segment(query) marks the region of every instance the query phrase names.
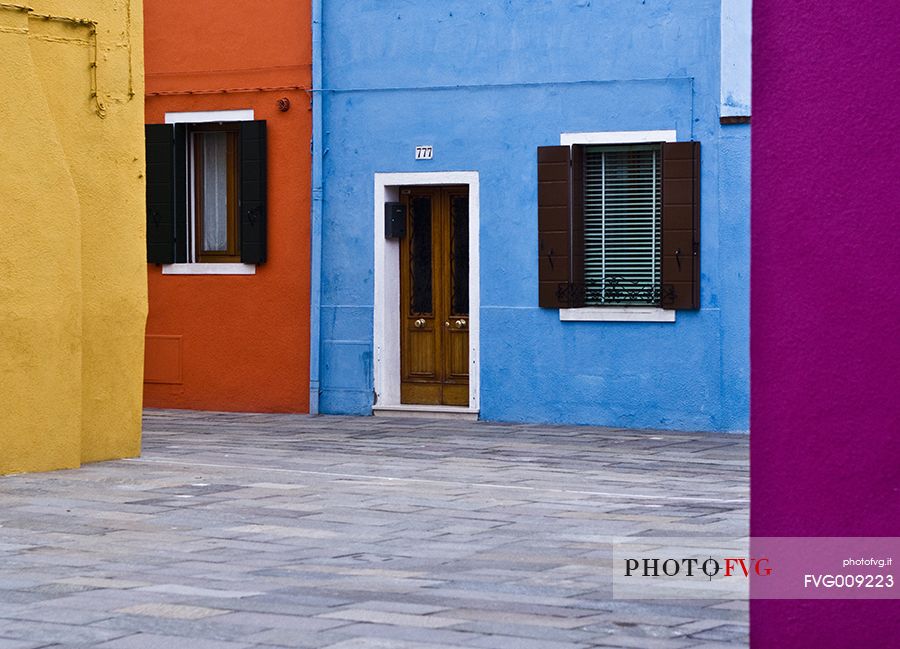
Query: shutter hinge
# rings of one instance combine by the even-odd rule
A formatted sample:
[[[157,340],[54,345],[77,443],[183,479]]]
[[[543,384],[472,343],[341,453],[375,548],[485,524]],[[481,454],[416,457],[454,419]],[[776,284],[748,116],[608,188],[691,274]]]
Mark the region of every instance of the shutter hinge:
[[[377,405],[378,397],[377,391],[373,388],[373,405]]]

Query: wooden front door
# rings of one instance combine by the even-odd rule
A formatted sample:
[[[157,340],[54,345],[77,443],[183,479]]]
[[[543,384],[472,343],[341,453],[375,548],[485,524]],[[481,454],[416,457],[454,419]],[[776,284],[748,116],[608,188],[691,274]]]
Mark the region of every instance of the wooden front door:
[[[464,186],[403,188],[400,193],[407,211],[407,233],[401,244],[400,282],[401,294],[401,403],[412,404],[468,406],[469,402],[468,384],[469,314],[468,187]]]

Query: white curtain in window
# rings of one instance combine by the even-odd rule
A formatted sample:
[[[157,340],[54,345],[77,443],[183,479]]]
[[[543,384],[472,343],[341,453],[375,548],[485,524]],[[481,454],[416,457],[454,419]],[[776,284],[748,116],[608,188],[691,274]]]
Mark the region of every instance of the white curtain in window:
[[[227,133],[214,132],[202,134],[203,181],[203,208],[202,218],[203,228],[203,250],[207,252],[226,251],[228,246],[227,215]]]

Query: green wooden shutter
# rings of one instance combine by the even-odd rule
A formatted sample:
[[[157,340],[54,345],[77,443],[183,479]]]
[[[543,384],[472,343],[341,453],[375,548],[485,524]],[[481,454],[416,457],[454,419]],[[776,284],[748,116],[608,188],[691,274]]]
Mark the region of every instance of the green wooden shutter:
[[[249,264],[264,264],[267,257],[267,144],[266,121],[260,120],[241,123],[240,128],[240,242],[241,262]]]
[[[695,310],[700,308],[700,142],[678,142],[663,144],[662,216],[661,305],[667,309]]]
[[[174,223],[175,263],[186,263],[188,259],[187,243],[188,239],[188,204],[187,189],[188,185],[187,146],[187,124],[174,124]]]
[[[175,262],[175,208],[174,131],[172,125],[160,124],[150,124],[145,126],[146,168],[146,223],[147,263],[168,264]]]
[[[581,306],[583,293],[581,279],[583,271],[583,204],[582,173],[580,164],[576,170],[572,163],[584,160],[581,151],[574,152],[567,146],[538,146],[538,200],[539,306],[543,308],[564,308]]]

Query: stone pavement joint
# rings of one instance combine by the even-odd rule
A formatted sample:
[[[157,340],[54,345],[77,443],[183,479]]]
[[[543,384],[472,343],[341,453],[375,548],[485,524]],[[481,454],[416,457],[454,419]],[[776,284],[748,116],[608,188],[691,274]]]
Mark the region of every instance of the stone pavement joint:
[[[73,471],[0,477],[0,648],[26,649],[51,646],[218,649],[295,647],[313,649],[586,649],[604,647],[655,649],[746,647],[748,643],[747,601],[670,600],[644,601],[611,599],[611,537],[619,536],[747,535],[748,521],[748,441],[747,436],[459,421],[146,410],[142,459],[98,463]]]

